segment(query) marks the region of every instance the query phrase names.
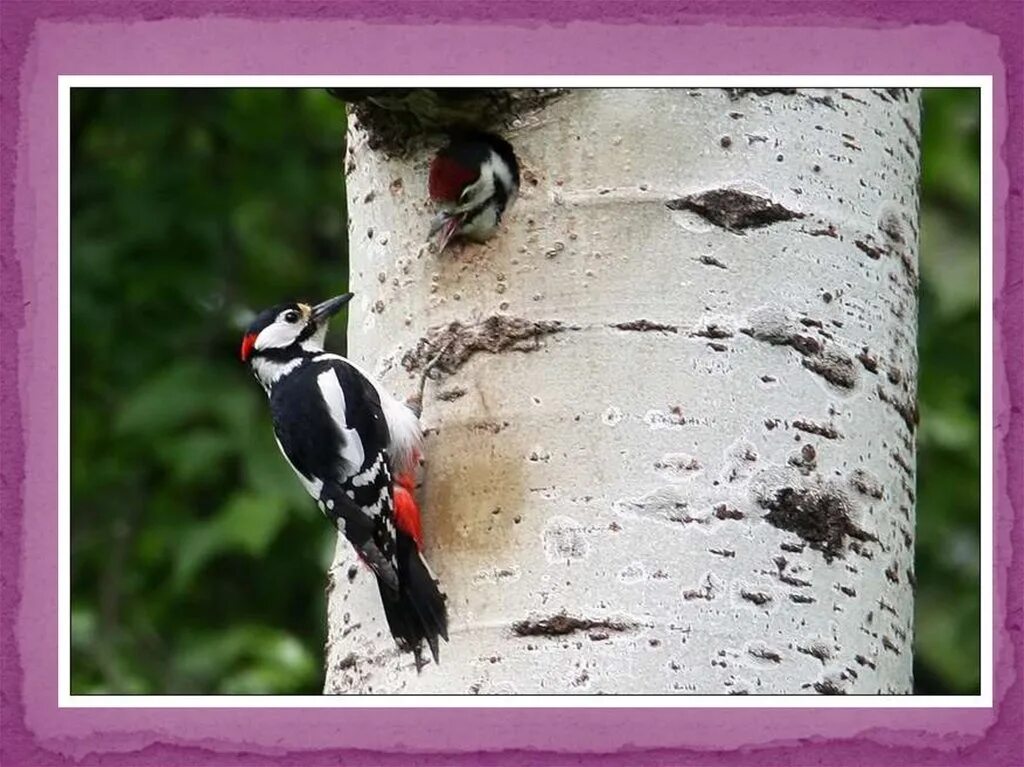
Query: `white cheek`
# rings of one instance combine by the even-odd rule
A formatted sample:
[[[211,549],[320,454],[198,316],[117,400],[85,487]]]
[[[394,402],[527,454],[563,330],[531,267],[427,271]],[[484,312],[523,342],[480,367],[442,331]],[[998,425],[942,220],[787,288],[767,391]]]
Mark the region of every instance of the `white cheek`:
[[[485,165],[482,170],[480,178],[473,184],[466,188],[461,198],[467,201],[458,205],[456,210],[461,211],[471,210],[490,198],[494,193],[495,186],[491,170]]]
[[[302,348],[308,351],[319,351],[323,350],[328,327],[326,322],[318,327],[316,331],[301,343]]]
[[[504,188],[511,191],[515,185],[510,169],[502,159],[492,150],[491,156],[487,164],[490,169],[492,174],[497,177]]]
[[[460,229],[460,234],[464,237],[476,241],[483,241],[488,239],[495,234],[497,223],[496,207],[490,205],[471,220]]]
[[[258,336],[255,343],[255,349],[259,350],[273,348],[278,348],[287,346],[293,342],[299,331],[299,326],[297,325],[282,323],[274,323],[263,330]]]
[[[494,181],[493,170],[489,172],[486,168],[482,173],[477,192],[475,196],[478,201],[491,199],[495,192],[495,185]]]

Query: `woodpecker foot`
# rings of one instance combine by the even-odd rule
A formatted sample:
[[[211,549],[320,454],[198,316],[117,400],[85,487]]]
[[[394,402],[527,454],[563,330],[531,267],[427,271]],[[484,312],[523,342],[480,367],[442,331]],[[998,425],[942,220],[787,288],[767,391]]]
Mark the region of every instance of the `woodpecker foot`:
[[[454,341],[452,338],[437,354],[426,363],[421,374],[417,393],[413,395],[406,400],[406,404],[419,420],[422,414],[423,400],[426,382],[433,369],[439,362],[442,357],[448,350]]]
[[[422,402],[420,398],[416,396],[412,396],[406,400],[406,406],[413,412],[417,419],[420,419],[422,412]]]

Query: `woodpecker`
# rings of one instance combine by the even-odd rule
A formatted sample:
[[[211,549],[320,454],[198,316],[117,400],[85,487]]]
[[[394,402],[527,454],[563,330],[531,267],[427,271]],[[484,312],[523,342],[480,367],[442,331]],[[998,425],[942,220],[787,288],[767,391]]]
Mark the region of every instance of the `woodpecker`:
[[[450,141],[432,160],[429,171],[428,192],[434,204],[441,209],[432,222],[429,237],[437,237],[438,252],[443,251],[453,237],[458,236],[478,242],[486,241],[495,234],[503,213],[511,206],[518,192],[520,179],[518,163],[512,146],[502,138],[488,133],[474,132],[453,135]]]
[[[399,401],[351,361],[323,349],[330,318],[353,298],[350,292],[312,306],[301,303],[282,303],[260,313],[248,328],[241,344],[241,355],[268,396],[274,432],[279,449],[306,489],[376,577],[389,628],[400,650],[414,653],[418,669],[425,640],[436,663],[438,659],[438,636],[448,641],[445,599],[422,555],[419,510],[413,496],[413,473],[418,462],[422,436],[417,413]]]

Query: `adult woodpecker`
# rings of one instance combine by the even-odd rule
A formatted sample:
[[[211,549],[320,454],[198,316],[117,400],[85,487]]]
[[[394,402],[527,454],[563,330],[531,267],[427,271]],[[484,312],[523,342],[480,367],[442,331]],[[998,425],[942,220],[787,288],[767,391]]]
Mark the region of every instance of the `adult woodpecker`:
[[[429,235],[437,238],[438,250],[442,252],[452,238],[457,236],[479,242],[485,241],[495,234],[503,214],[512,204],[518,192],[520,179],[518,163],[512,146],[502,138],[491,134],[475,132],[453,135],[450,141],[432,160],[429,171],[428,190],[431,199],[441,210],[433,220]]]
[[[414,652],[419,667],[424,640],[437,663],[439,636],[448,641],[445,599],[422,556],[419,511],[413,498],[413,473],[419,458],[421,435],[417,414],[347,359],[323,350],[329,319],[353,298],[351,292],[312,306],[300,303],[282,303],[259,313],[242,340],[241,357],[267,392],[277,444],[300,481],[325,514],[344,535],[376,577],[389,628],[400,650]]]

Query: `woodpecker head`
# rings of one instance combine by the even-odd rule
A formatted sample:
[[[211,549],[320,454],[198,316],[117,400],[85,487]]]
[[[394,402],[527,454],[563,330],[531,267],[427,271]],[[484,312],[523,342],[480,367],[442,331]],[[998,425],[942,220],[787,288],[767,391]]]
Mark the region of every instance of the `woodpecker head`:
[[[511,145],[502,138],[487,133],[467,133],[455,136],[433,159],[430,166],[428,187],[430,198],[440,210],[432,222],[429,237],[437,237],[438,250],[442,251],[453,237],[459,236],[476,241],[484,241],[493,236],[500,222],[502,214],[514,202],[519,186],[519,172],[518,163]]]
[[[300,303],[283,303],[265,310],[258,315],[248,328],[242,342],[240,354],[242,361],[255,365],[261,358],[281,363],[306,352],[322,352],[330,318],[352,299],[353,293],[346,293],[313,306]]]

